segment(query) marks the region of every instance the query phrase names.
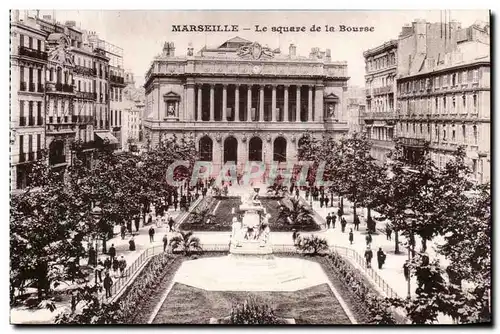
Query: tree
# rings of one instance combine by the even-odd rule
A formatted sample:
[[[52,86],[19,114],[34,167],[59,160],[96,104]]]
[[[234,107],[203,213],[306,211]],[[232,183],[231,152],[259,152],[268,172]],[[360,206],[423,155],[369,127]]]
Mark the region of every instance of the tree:
[[[185,256],[189,256],[193,252],[198,252],[202,251],[202,249],[199,238],[193,236],[193,232],[185,232],[181,231],[179,234],[171,238],[170,243],[173,251],[179,250],[183,252]]]
[[[77,310],[74,312],[67,312],[57,315],[55,321],[56,324],[62,324],[66,325],[71,324],[75,324],[79,325],[86,324],[118,324],[122,323],[122,312],[117,302],[109,303],[101,302],[99,296],[101,289],[100,285],[95,285],[91,286],[85,286],[77,289],[76,297],[77,303]]]
[[[314,224],[314,217],[313,219],[314,211],[310,207],[303,205],[298,199],[292,198],[287,199],[283,199],[280,206],[278,216],[276,220],[284,224],[288,224],[292,225],[294,224],[301,225]]]
[[[329,248],[326,239],[316,236],[312,235],[309,237],[300,237],[296,245],[297,250],[306,254],[315,255],[328,251]]]

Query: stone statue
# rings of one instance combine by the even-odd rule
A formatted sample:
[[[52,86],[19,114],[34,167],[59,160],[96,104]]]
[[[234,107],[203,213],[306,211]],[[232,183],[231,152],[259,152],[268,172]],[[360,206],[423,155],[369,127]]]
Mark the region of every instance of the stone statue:
[[[329,117],[333,118],[334,116],[334,106],[333,104],[329,104],[328,107],[327,114],[328,112],[328,117]]]
[[[167,116],[175,116],[175,108],[174,104],[169,104],[167,108]]]

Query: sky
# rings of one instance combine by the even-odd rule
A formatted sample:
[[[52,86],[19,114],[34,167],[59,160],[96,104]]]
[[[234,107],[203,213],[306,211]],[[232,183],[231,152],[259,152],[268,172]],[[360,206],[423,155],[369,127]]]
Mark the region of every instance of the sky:
[[[55,11],[42,10],[39,15],[55,13],[56,20],[63,23],[67,20],[75,20],[79,28],[96,32],[101,38],[124,49],[124,68],[133,72],[139,85],[144,84],[144,77],[154,57],[161,52],[165,41],[174,42],[177,56],[185,55],[190,44],[197,51],[204,46],[217,46],[229,39],[237,36],[269,46],[271,49],[280,48],[282,53],[287,54],[290,42],[297,46],[297,55],[308,56],[311,48],[317,47],[322,50],[331,49],[332,61],[348,61],[349,85],[364,86],[364,66],[363,51],[377,46],[392,39],[397,39],[403,25],[409,24],[416,19],[424,19],[430,22],[440,22],[441,14],[440,10],[424,11],[278,11],[150,11],[119,10],[96,11],[87,10]],[[184,25],[201,24],[238,25],[239,32],[172,32],[172,25]],[[489,22],[489,12],[485,10],[451,10],[451,19],[461,22],[462,27],[469,26],[478,20]],[[342,32],[338,31],[340,25],[355,27],[373,27],[373,32]],[[279,33],[269,31],[274,27],[305,27],[306,32]],[[267,32],[255,32],[256,25],[269,27]],[[336,32],[325,32],[325,25],[336,27]],[[309,32],[312,25],[321,27],[321,32]],[[249,27],[252,30],[241,30]]]

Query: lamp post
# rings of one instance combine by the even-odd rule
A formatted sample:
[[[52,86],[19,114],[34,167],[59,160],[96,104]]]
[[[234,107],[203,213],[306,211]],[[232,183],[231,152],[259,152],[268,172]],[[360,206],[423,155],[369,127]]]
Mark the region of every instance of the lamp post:
[[[97,204],[92,210],[92,217],[94,221],[97,227],[102,217],[102,210]],[[95,251],[96,255],[95,262],[97,265],[98,253],[98,241],[99,231],[96,231],[95,236],[96,234],[95,243]]]

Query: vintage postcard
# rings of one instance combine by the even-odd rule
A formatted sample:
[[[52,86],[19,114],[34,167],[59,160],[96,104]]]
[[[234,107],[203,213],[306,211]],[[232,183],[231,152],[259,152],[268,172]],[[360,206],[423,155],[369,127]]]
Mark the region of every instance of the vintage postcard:
[[[315,325],[492,324],[491,286],[490,11],[484,10],[354,11],[254,11],[10,10],[10,324],[244,324]]]

